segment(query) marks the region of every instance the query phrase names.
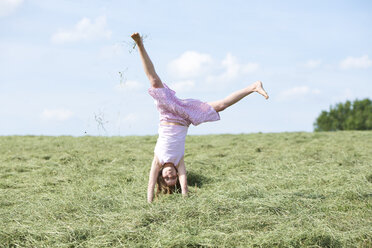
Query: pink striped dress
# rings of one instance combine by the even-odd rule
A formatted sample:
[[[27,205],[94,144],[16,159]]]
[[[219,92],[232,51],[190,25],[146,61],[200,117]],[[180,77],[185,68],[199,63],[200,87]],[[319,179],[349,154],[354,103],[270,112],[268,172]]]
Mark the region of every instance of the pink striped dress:
[[[196,99],[180,99],[176,97],[175,92],[168,87],[164,82],[164,88],[155,88],[151,87],[148,91],[151,96],[155,99],[155,103],[159,112],[160,116],[160,121],[172,122],[176,122],[186,126],[192,124],[196,126],[204,122],[207,122],[220,120],[220,116],[214,109],[214,108],[207,103]]]
[[[158,137],[154,152],[162,166],[166,163],[173,163],[176,167],[184,155],[185,147],[185,140],[189,125],[192,124],[196,126],[204,122],[216,121],[220,119],[219,114],[208,103],[193,99],[180,99],[175,96],[175,91],[171,90],[167,85],[163,83],[164,87],[162,88],[150,88],[148,91],[151,96],[155,99],[155,103],[159,112],[160,122],[164,121],[167,122],[175,122],[184,126],[159,124]]]

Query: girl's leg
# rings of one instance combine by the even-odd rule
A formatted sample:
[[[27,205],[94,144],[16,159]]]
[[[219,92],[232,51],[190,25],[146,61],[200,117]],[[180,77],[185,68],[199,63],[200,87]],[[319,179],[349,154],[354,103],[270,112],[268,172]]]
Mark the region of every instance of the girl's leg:
[[[210,105],[218,112],[223,111],[223,110],[239,101],[246,96],[254,92],[256,92],[262,95],[267,99],[270,98],[264,89],[261,81],[258,81],[243,89],[239,90],[235,92],[223,99],[218,101],[207,103]]]
[[[139,34],[140,33],[135,33],[131,35],[132,38],[136,43],[137,44],[144,70],[150,82],[152,87],[157,88],[162,88],[164,87],[159,77],[156,72],[152,62],[149,57],[144,47],[143,43],[142,38]]]

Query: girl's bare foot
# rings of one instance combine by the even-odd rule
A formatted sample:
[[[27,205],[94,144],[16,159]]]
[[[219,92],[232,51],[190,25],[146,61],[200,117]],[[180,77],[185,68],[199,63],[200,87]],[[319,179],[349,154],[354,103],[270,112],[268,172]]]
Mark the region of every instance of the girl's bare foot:
[[[255,87],[254,91],[262,95],[267,99],[269,98],[269,97],[266,91],[264,90],[263,85],[261,81],[257,81],[256,83],[255,81]]]
[[[142,38],[138,32],[134,33],[131,35],[131,37],[137,44],[143,43],[142,42]]]

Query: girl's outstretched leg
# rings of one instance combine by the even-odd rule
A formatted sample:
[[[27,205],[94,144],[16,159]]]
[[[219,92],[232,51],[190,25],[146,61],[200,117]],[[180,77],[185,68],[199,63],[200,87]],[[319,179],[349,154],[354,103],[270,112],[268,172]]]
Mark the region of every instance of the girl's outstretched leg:
[[[237,91],[233,93],[227,97],[221,100],[213,102],[209,102],[208,104],[212,106],[217,112],[223,111],[223,110],[239,101],[246,96],[254,92],[256,92],[268,99],[269,97],[267,93],[264,89],[261,81],[256,81],[256,82],[243,89]]]

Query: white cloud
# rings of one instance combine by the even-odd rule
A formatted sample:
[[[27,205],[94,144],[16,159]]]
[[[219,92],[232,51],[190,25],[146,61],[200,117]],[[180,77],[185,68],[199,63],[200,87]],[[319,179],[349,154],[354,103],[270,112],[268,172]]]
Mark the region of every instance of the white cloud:
[[[13,13],[23,2],[23,0],[0,0],[0,17],[7,16]]]
[[[332,102],[336,103],[341,102],[343,102],[347,100],[352,100],[356,98],[356,96],[353,91],[349,88],[345,88],[347,89],[344,89],[340,92],[339,93],[332,97]]]
[[[222,74],[215,76],[211,76],[207,77],[207,81],[210,82],[228,82],[237,78],[242,75],[248,74],[257,71],[259,67],[259,63],[254,63],[240,64],[235,56],[234,56],[230,53],[228,53],[225,58],[221,63],[222,68],[225,70]]]
[[[188,78],[192,77],[199,76],[206,72],[213,62],[212,57],[208,54],[204,54],[193,51],[186,51],[178,58],[170,62],[168,66],[170,73],[174,76],[178,78]]]
[[[367,54],[363,56],[359,57],[348,57],[340,62],[340,66],[342,69],[361,68],[367,68],[372,67],[372,60],[369,59]]]
[[[143,89],[143,84],[137,81],[131,80],[129,80],[122,83],[116,85],[115,88],[118,91],[124,91],[122,92],[131,91],[135,91]]]
[[[92,21],[88,18],[84,18],[77,23],[72,29],[68,30],[62,30],[52,35],[51,40],[55,43],[65,43],[70,42],[85,41],[98,39],[105,38],[107,39],[111,37],[111,31],[106,28],[106,16],[101,16]]]
[[[182,81],[176,82],[170,85],[170,88],[176,91],[177,92],[187,92],[191,91],[194,87],[195,86],[195,82],[191,80],[184,80],[186,81]]]
[[[124,54],[124,50],[122,45],[119,43],[117,43],[109,46],[105,46],[101,48],[100,53],[101,57],[110,59],[115,57],[120,56]]]
[[[285,90],[279,93],[279,98],[280,100],[284,100],[290,98],[296,98],[303,97],[307,95],[317,95],[321,93],[322,92],[318,89],[311,89],[307,86],[298,86],[300,87],[296,87]]]
[[[249,63],[241,65],[241,71],[243,74],[247,74],[252,73],[257,71],[259,67],[259,64],[257,63]]]
[[[226,56],[222,61],[216,61],[208,54],[199,53],[194,51],[187,51],[169,64],[168,68],[171,74],[177,78],[181,79],[199,77],[201,81],[205,81],[209,83],[228,83],[237,78],[257,71],[259,67],[259,63],[251,63],[241,64],[236,57],[229,53]],[[185,87],[193,87],[193,81],[180,81],[182,82],[175,83],[173,87],[175,87],[184,92]]]
[[[124,117],[124,121],[127,122],[132,122],[130,123],[135,122],[139,119],[139,116],[137,114],[131,113],[129,114]]]
[[[310,60],[304,65],[308,68],[311,68],[312,69],[320,66],[322,62],[320,61],[322,60]]]
[[[130,113],[116,119],[115,123],[115,127],[119,129],[119,133],[120,133],[120,129],[124,128],[124,129],[128,130],[128,126],[129,128],[137,126],[138,124],[142,119],[140,114],[138,113]]]
[[[50,120],[65,121],[69,119],[73,116],[73,112],[69,111],[71,110],[63,109],[44,109],[44,110],[41,114],[41,118],[44,120]]]

